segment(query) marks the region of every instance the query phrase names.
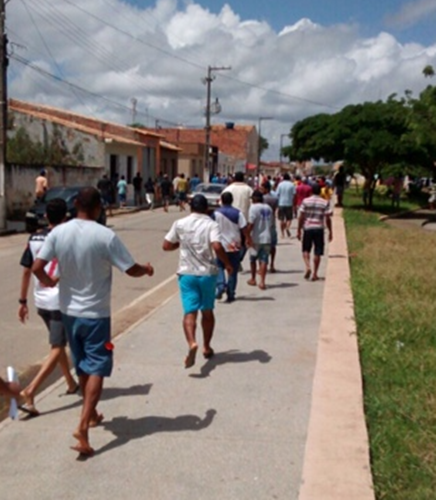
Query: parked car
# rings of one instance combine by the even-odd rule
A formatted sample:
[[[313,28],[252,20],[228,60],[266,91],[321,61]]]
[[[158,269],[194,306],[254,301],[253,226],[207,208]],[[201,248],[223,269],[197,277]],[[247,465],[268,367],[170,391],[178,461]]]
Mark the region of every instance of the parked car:
[[[37,202],[27,211],[25,218],[25,223],[26,231],[30,233],[36,232],[39,229],[47,226],[48,222],[45,217],[46,205],[51,199],[60,198],[66,201],[67,207],[67,220],[69,220],[76,217],[77,213],[74,202],[79,192],[84,186],[63,187],[59,186],[48,189],[45,195],[43,202]],[[106,226],[106,212],[102,202],[102,210],[98,222]]]
[[[207,199],[210,211],[214,210],[220,206],[220,197],[222,192],[226,186],[220,184],[204,183],[200,183],[195,189],[195,190],[188,195],[188,203],[197,194],[203,194]]]

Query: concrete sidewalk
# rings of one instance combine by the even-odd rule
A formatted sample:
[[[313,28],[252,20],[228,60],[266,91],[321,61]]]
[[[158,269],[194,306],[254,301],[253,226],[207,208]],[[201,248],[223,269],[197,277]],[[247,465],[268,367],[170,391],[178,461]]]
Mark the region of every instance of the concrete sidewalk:
[[[281,240],[278,250],[277,274],[267,276],[268,289],[263,292],[246,284],[248,272],[241,273],[236,303],[229,305],[218,302],[216,310],[217,323],[213,345],[217,355],[207,362],[198,356],[196,366],[189,370],[183,368],[186,347],[181,328],[182,313],[178,296],[174,296],[134,327],[115,340],[115,371],[107,383],[99,410],[106,416],[103,425],[91,431],[90,440],[97,454],[83,463],[69,447],[75,442],[71,435],[77,424],[81,403],[79,396],[63,396],[66,387],[59,383],[45,391],[36,401],[42,416],[31,420],[15,422],[7,421],[0,425],[0,497],[6,499],[99,499],[112,498],[164,500],[257,500],[271,499],[332,500],[373,499],[369,466],[368,445],[362,405],[362,387],[353,315],[345,234],[340,212],[334,216],[334,239],[328,259],[324,260],[321,275],[327,274],[327,282],[305,282],[299,241]]]
[[[268,289],[263,292],[246,284],[248,273],[241,273],[237,301],[230,305],[218,302],[216,311],[217,323],[213,345],[217,355],[207,362],[199,356],[195,367],[189,370],[183,368],[186,347],[181,328],[182,313],[178,296],[174,297],[150,317],[115,341],[115,366],[113,375],[107,382],[100,408],[105,416],[104,424],[91,432],[90,440],[97,454],[84,463],[76,460],[77,454],[68,448],[75,442],[71,435],[77,424],[81,400],[75,396],[61,396],[66,388],[60,383],[46,391],[36,401],[42,416],[26,421],[4,422],[0,429],[0,471],[1,497],[7,499],[94,499],[113,498],[166,500],[203,499],[297,499],[301,479],[324,285],[322,281],[314,283],[304,281],[299,242],[294,239],[280,241],[277,262],[278,274],[268,275]]]

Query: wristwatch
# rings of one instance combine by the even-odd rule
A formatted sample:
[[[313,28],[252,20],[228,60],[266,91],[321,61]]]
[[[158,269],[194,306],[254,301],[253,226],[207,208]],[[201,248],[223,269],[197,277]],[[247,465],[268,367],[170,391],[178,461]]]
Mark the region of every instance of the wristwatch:
[[[18,301],[20,305],[27,305],[27,299],[19,299]]]

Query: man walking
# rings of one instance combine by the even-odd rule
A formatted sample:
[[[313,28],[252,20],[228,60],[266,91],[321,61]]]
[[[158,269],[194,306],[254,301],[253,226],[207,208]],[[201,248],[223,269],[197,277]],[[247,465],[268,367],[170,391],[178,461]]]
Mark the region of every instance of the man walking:
[[[309,280],[312,275],[312,281],[319,280],[318,271],[322,256],[324,253],[324,229],[326,225],[329,232],[329,241],[332,241],[331,207],[328,201],[323,199],[320,195],[321,191],[319,184],[314,184],[312,187],[313,195],[303,200],[299,213],[297,237],[301,240],[302,229],[304,232],[302,242],[302,250],[306,271],[304,277]],[[310,263],[310,254],[314,246],[313,271],[313,275]]]
[[[139,207],[142,206],[142,202],[143,198],[142,193],[142,189],[143,179],[140,172],[137,172],[132,181],[134,190],[134,202],[135,206]]]
[[[115,202],[115,192],[114,187],[112,182],[105,173],[102,178],[97,182],[97,188],[100,192],[105,206],[109,212],[109,216],[113,216],[112,209]]]
[[[289,174],[285,173],[282,181],[279,185],[277,190],[278,204],[278,216],[280,221],[280,225],[282,238],[285,238],[285,232],[288,237],[291,237],[290,229],[293,217],[294,207],[294,201],[296,190],[295,185],[291,182]]]
[[[66,351],[67,339],[65,330],[62,323],[62,317],[59,308],[59,290],[58,286],[50,288],[43,286],[35,277],[34,284],[34,300],[38,315],[42,318],[49,331],[49,341],[51,348],[50,353],[42,365],[38,373],[27,387],[22,390],[21,395],[24,399],[24,404],[19,408],[32,416],[37,416],[39,413],[34,404],[34,398],[37,390],[43,382],[53,371],[58,363],[67,384],[66,394],[75,394],[80,388],[71,375]],[[29,316],[27,301],[28,292],[32,273],[31,268],[50,231],[65,220],[67,209],[67,205],[63,199],[54,199],[47,202],[46,214],[49,224],[48,228],[30,236],[28,243],[20,262],[23,267],[18,315],[21,322],[25,323]],[[48,263],[45,270],[52,277],[58,277],[58,262],[54,260]]]
[[[276,248],[277,250],[278,239],[276,223],[276,216],[278,205],[278,201],[277,197],[271,194],[271,185],[268,180],[263,183],[261,187],[261,191],[263,195],[263,202],[270,206],[273,213],[271,231],[271,246],[270,257],[271,255],[270,267],[269,269],[272,274],[276,272],[275,266]]]
[[[48,182],[45,169],[42,169],[37,177],[36,176],[35,183],[35,195],[36,203],[39,203],[44,201],[45,194],[48,189]]]
[[[32,270],[41,283],[48,287],[55,287],[59,280],[59,295],[60,307],[83,397],[83,405],[78,427],[73,434],[78,443],[72,448],[82,454],[90,456],[94,451],[89,442],[89,428],[98,425],[104,417],[96,411],[103,387],[103,378],[111,375],[113,359],[110,326],[110,301],[112,277],[112,265],[131,277],[152,276],[154,271],[150,264],[142,265],[136,263],[122,242],[113,231],[97,223],[101,208],[100,194],[97,189],[90,187],[81,190],[76,198],[77,218],[54,228],[48,236],[33,265]],[[46,264],[54,259],[58,260],[60,280],[48,274],[45,269]]]
[[[217,258],[218,272],[216,292],[216,298],[221,299],[224,293],[227,292],[227,303],[233,302],[235,298],[240,260],[241,240],[241,231],[247,241],[249,241],[249,235],[247,231],[247,222],[241,211],[232,206],[233,198],[231,192],[223,192],[221,195],[221,207],[214,211],[213,215],[213,219],[217,222],[221,232],[222,239],[221,241],[229,261],[233,269],[233,271],[226,280],[225,265],[223,261]]]
[[[160,184],[160,188],[164,210],[166,212],[168,212],[172,191],[172,186],[173,186],[170,180],[169,179],[167,174],[164,174],[163,178]]]
[[[264,290],[267,288],[265,282],[270,252],[271,252],[271,233],[273,222],[273,212],[270,206],[264,203],[262,191],[254,190],[252,197],[252,204],[249,212],[248,227],[248,231],[251,236],[250,258],[251,274],[251,278],[247,283],[252,286],[257,286],[256,276],[257,266],[257,261],[259,261],[259,274],[260,278],[259,289]]]
[[[207,215],[208,207],[207,199],[202,194],[196,194],[191,201],[191,214],[186,217],[175,222],[165,237],[163,244],[163,251],[170,251],[180,247],[179,263],[177,272],[184,315],[183,322],[183,327],[189,350],[185,362],[185,368],[191,368],[195,363],[198,346],[196,339],[196,327],[198,312],[201,311],[202,317],[201,322],[203,333],[203,356],[208,359],[215,355],[211,345],[215,322],[214,309],[217,269],[215,254],[224,264],[225,268],[229,275],[234,272],[221,242],[221,235],[218,224]]]

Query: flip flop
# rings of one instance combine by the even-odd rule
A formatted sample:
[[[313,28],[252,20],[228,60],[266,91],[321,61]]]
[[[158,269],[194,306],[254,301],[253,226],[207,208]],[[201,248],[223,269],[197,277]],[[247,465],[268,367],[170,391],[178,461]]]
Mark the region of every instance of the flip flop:
[[[310,279],[311,274],[311,270],[307,270],[304,276],[304,279],[308,280],[309,279]]]
[[[196,355],[198,347],[195,343],[189,350],[188,355],[185,359],[185,368],[189,368],[192,367],[195,363]]]
[[[21,411],[25,413],[31,417],[36,417],[40,415],[39,411],[34,407],[36,406],[29,404],[25,403],[23,404],[18,406],[18,407]]]
[[[98,426],[104,419],[104,415],[99,413],[95,419],[91,419],[89,423],[89,427],[93,428]]]
[[[79,391],[80,387],[78,383],[75,388],[73,390],[67,389],[65,393],[65,395],[72,395],[76,394]]]

